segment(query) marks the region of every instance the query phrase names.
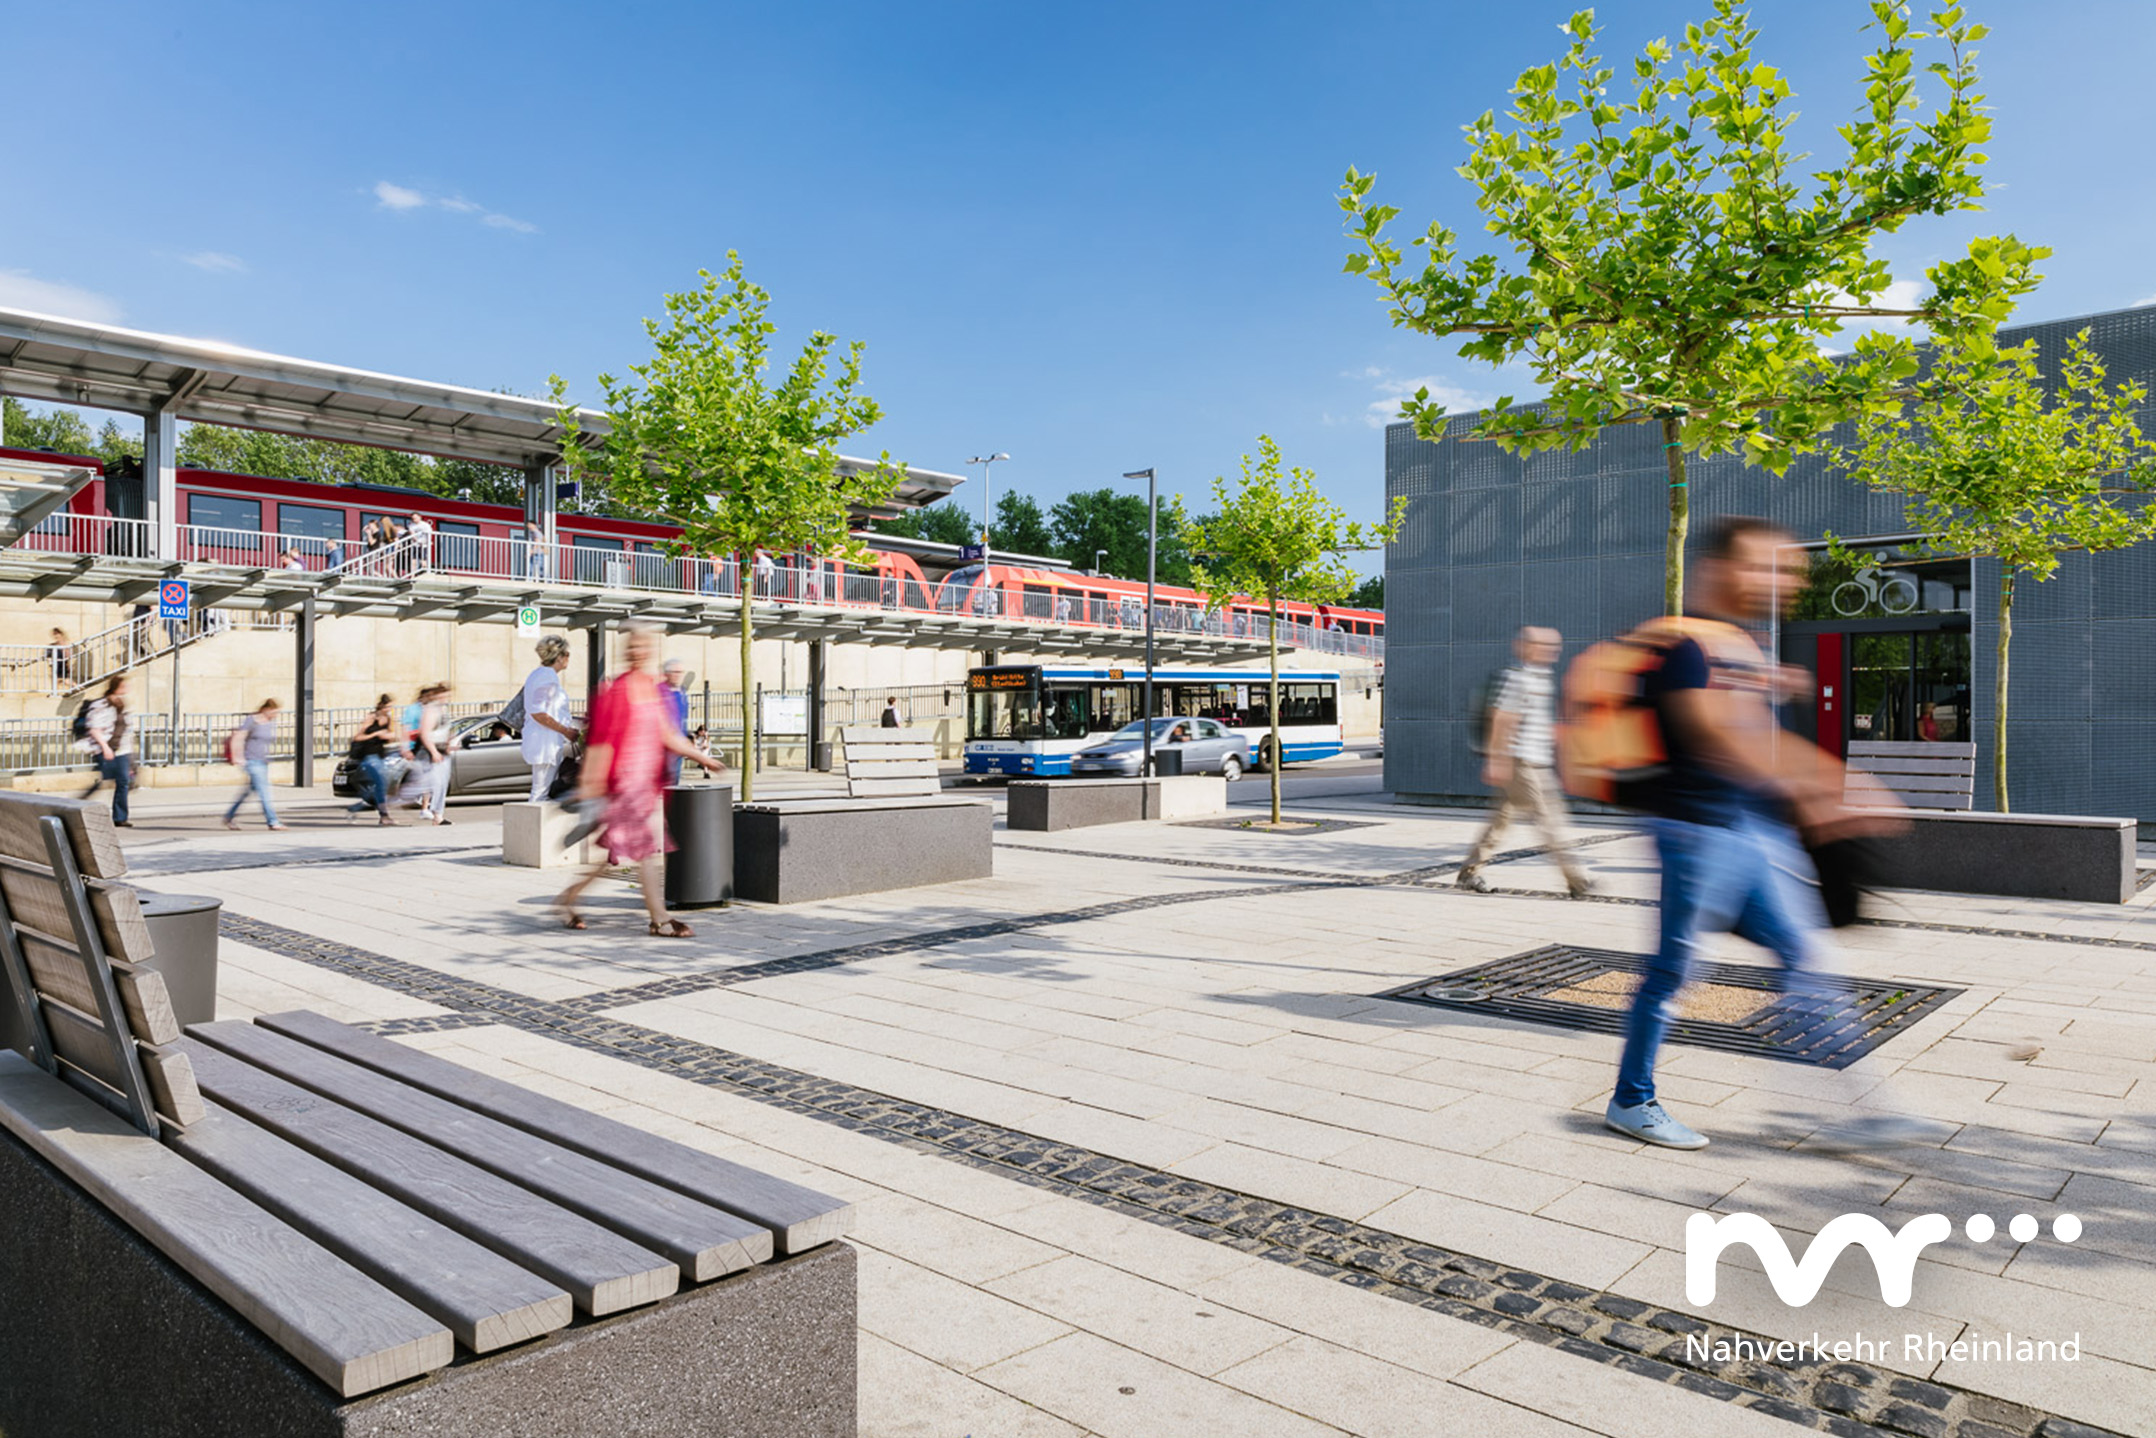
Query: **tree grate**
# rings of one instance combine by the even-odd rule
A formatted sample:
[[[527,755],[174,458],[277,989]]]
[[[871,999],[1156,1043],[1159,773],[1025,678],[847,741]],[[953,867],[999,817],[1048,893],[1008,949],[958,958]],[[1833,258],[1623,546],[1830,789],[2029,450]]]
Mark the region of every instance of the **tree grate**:
[[[1666,1036],[1672,1042],[1835,1069],[1846,1068],[1964,990],[1910,982],[1819,976],[1833,991],[1816,995],[1782,992],[1779,971],[1734,964],[1698,963],[1693,981],[1761,992],[1759,1008],[1732,1023],[1679,1016]],[[1553,998],[1552,993],[1613,973],[1643,976],[1649,963],[1646,956],[1597,948],[1553,945],[1397,988],[1377,997],[1588,1032],[1622,1035],[1628,1011]]]

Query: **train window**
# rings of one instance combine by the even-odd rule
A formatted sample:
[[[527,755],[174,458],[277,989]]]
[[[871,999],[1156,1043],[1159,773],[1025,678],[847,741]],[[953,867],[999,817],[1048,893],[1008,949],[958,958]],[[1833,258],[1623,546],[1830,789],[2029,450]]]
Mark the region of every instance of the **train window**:
[[[301,536],[317,540],[340,541],[346,537],[346,511],[339,509],[280,502],[278,506],[278,533],[289,536]]]
[[[262,506],[259,500],[212,494],[191,494],[188,498],[188,517],[190,525],[256,534],[262,531]]]
[[[583,534],[571,536],[571,545],[574,552],[574,581],[585,584],[627,586],[627,560],[623,557],[626,546],[623,540]]]
[[[442,567],[464,570],[480,570],[480,526],[472,523],[437,521],[435,525],[437,536],[435,544],[437,564]]]

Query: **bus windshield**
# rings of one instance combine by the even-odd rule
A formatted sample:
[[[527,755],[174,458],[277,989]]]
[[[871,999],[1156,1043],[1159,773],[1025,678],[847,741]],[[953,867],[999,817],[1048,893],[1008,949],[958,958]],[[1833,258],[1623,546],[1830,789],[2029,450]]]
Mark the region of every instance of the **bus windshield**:
[[[1047,739],[1079,739],[1087,736],[1087,708],[1083,689],[1051,688],[1045,695],[1038,683],[1021,689],[975,690],[969,694],[968,739],[1031,741]]]

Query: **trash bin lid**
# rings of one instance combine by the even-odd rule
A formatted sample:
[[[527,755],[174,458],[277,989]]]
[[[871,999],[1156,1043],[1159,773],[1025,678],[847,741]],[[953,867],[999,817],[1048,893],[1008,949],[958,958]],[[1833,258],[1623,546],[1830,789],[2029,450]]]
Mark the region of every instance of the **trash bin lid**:
[[[221,909],[222,899],[207,896],[163,894],[137,889],[137,894],[144,917],[156,917],[215,911]]]

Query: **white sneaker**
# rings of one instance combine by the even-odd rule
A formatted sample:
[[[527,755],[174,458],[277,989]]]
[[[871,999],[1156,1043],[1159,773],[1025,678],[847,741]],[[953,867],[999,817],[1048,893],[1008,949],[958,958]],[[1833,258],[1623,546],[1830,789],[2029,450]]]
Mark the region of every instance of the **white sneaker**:
[[[1674,1118],[1655,1100],[1629,1107],[1621,1107],[1613,1099],[1606,1110],[1605,1123],[1612,1130],[1657,1146],[1680,1150],[1699,1150],[1709,1145],[1710,1140]]]

